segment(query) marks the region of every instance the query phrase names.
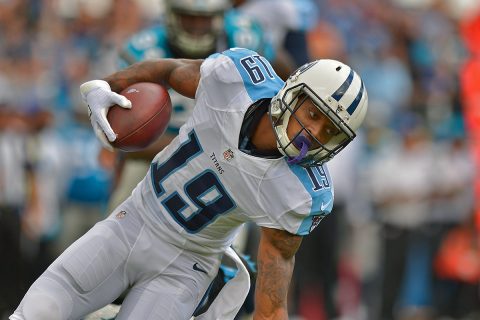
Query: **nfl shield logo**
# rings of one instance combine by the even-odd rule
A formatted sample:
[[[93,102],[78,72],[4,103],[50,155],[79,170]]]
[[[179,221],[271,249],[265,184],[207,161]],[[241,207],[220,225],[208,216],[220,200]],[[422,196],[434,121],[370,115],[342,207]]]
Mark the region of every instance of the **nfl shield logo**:
[[[234,154],[232,150],[230,149],[223,151],[223,156],[226,161],[230,161],[234,158]]]
[[[118,219],[123,219],[127,214],[127,212],[123,210],[119,212],[114,216]]]

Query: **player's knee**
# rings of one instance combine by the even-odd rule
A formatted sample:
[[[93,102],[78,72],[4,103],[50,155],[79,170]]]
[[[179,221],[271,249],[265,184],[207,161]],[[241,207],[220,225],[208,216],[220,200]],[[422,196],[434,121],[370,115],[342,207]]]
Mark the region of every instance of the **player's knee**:
[[[24,320],[62,320],[61,309],[57,302],[51,297],[47,295],[37,294],[33,294],[25,298],[25,302],[23,306],[23,312]]]

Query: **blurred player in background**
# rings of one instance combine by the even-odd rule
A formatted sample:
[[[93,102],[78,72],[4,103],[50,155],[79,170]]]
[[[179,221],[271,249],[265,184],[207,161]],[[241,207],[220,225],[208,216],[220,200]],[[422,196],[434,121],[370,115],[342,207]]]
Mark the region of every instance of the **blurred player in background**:
[[[306,38],[306,32],[314,28],[318,22],[319,17],[318,4],[313,0],[234,0],[234,6],[242,13],[252,17],[260,23],[265,33],[278,55],[282,56],[282,61],[292,61],[291,63],[299,66],[310,61]]]
[[[131,84],[144,81],[161,83],[190,98],[197,98],[194,112],[171,143],[155,157],[147,174],[128,199],[63,253],[31,287],[10,320],[76,319],[111,302],[127,288],[131,287],[116,319],[189,319],[215,277],[223,255],[233,256],[230,246],[242,225],[250,221],[262,227],[258,253],[258,274],[256,283],[254,319],[288,319],[287,296],[294,265],[294,258],[304,236],[308,235],[333,208],[333,187],[326,163],[354,139],[366,113],[368,98],[362,79],[348,66],[335,60],[320,60],[303,65],[283,83],[265,58],[250,50],[235,48],[202,60],[168,59],[141,62],[101,80],[93,80],[83,84],[80,90],[91,111],[92,123],[101,127],[110,142],[117,137],[106,120],[105,111],[117,102],[128,109],[130,101],[116,93]],[[202,319],[233,319],[248,292],[249,278],[245,277],[222,291]],[[104,142],[106,138],[101,131],[98,136]]]

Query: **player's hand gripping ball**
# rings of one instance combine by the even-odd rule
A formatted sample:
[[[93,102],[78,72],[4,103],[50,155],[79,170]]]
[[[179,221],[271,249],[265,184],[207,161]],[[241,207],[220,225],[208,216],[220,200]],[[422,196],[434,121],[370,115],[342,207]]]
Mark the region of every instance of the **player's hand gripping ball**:
[[[107,118],[113,130],[117,135],[116,140],[110,143],[113,147],[126,152],[132,152],[142,150],[148,146],[164,133],[170,120],[172,108],[170,97],[166,88],[158,84],[146,82],[141,82],[132,85],[126,88],[120,93],[131,101],[132,105],[132,109],[126,109],[116,105],[111,107],[108,112]]]

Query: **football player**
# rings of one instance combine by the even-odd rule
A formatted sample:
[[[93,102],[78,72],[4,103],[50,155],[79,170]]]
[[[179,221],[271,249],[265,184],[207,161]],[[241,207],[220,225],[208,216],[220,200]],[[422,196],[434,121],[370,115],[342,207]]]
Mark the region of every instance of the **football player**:
[[[181,94],[196,100],[193,114],[181,128],[178,136],[154,158],[148,172],[129,198],[64,252],[31,287],[10,320],[77,319],[111,302],[127,288],[131,286],[116,319],[189,319],[217,274],[222,256],[231,253],[230,245],[243,224],[250,221],[261,227],[261,236],[258,248],[254,319],[288,319],[287,296],[297,250],[304,236],[308,235],[333,208],[333,187],[326,163],[352,141],[365,116],[368,103],[367,92],[359,75],[349,66],[334,60],[316,60],[301,67],[284,82],[279,78],[268,61],[256,52],[240,48],[233,48],[203,60],[165,59],[141,62],[100,80],[92,80],[81,85],[80,92],[91,110],[92,124],[102,130],[99,139],[114,141],[116,137],[105,116],[107,109],[119,101],[121,106],[129,108],[131,103],[117,93],[129,85],[144,81],[164,84]],[[206,312],[204,319],[233,319],[248,293],[249,278],[241,273],[235,290],[228,290],[230,280]]]
[[[204,58],[215,52],[220,52],[231,47],[242,47],[251,49],[260,53],[268,59],[275,62],[275,69],[280,70],[284,76],[293,71],[293,64],[287,60],[285,55],[279,55],[267,38],[259,24],[252,18],[232,8],[232,2],[228,0],[200,0],[196,1],[182,0],[168,0],[164,2],[165,12],[163,21],[140,31],[128,39],[119,52],[119,67],[123,68],[140,61],[148,59],[169,58]],[[109,209],[113,209],[130,195],[131,191],[145,175],[151,160],[159,150],[163,149],[178,133],[180,127],[190,115],[193,109],[194,101],[171,90],[170,92],[173,108],[172,117],[166,132],[150,147],[140,152],[126,154],[122,152],[117,152],[116,176],[118,180],[115,189],[110,198]],[[238,237],[235,245],[240,248],[246,244],[241,241],[244,237]]]

